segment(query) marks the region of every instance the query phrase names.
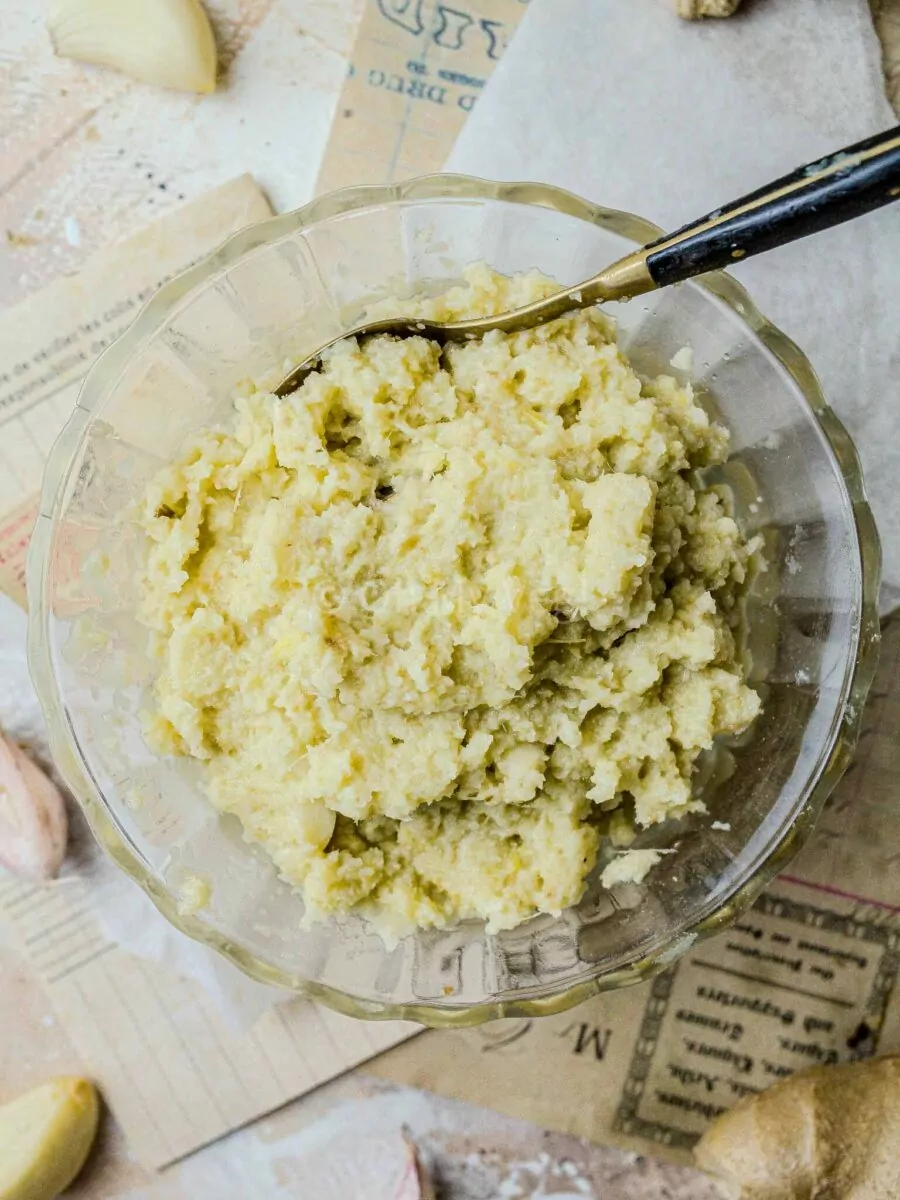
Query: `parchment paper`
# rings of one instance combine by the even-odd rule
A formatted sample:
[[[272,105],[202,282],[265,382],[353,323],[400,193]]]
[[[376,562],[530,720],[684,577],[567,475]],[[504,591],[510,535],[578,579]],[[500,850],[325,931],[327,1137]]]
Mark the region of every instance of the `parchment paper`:
[[[655,0],[533,0],[514,40],[463,131],[447,164],[449,168],[505,179],[529,178],[556,183],[611,207],[630,209],[671,229],[807,161],[897,123],[885,98],[879,45],[865,0],[757,0],[726,21],[683,22]],[[733,268],[766,315],[799,343],[819,373],[827,397],[847,424],[861,452],[869,491],[884,543],[884,611],[900,600],[900,512],[895,499],[900,440],[900,269],[900,208],[894,206]]]

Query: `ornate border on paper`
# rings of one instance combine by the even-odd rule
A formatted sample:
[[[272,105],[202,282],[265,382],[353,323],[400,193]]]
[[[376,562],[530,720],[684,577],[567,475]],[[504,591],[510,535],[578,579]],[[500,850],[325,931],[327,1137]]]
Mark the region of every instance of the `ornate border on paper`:
[[[753,905],[753,910],[765,916],[782,918],[829,933],[839,934],[882,947],[883,952],[871,990],[860,1016],[872,1018],[873,1033],[851,1054],[851,1058],[869,1057],[877,1052],[879,1034],[888,1000],[900,970],[900,929],[883,921],[867,920],[826,910],[766,893]],[[654,979],[614,1123],[615,1131],[633,1137],[639,1137],[677,1149],[690,1150],[700,1137],[677,1126],[644,1120],[638,1112],[659,1042],[662,1025],[680,965],[676,965]]]

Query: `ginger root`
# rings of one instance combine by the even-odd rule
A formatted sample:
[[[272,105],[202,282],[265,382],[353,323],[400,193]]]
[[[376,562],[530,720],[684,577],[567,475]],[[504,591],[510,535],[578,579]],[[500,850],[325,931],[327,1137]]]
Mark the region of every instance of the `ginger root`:
[[[898,1200],[900,1192],[900,1076],[900,1054],[846,1065],[812,1068],[784,1080],[719,1117],[702,1137],[694,1152],[697,1165],[722,1181],[728,1200],[868,1200]]]
[[[739,7],[741,0],[675,0],[678,15],[687,19],[695,19],[707,17],[727,17],[732,15]]]

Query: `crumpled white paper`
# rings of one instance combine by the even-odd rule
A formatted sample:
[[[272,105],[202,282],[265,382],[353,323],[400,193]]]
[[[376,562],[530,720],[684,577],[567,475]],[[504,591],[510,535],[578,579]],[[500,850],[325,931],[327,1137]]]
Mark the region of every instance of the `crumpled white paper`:
[[[95,914],[108,937],[131,952],[195,980],[205,988],[229,1024],[236,1029],[248,1029],[268,1007],[290,997],[288,993],[256,983],[215,952],[178,932],[165,920],[142,890],[109,861],[90,835],[83,817],[70,803],[70,864],[74,860],[78,873],[91,879],[90,895]],[[51,765],[46,727],[26,665],[26,614],[12,601],[0,592],[0,728],[28,748],[45,767]]]
[[[535,0],[463,130],[448,161],[447,168],[497,179],[525,179],[558,184],[608,207],[628,209],[672,229],[822,155],[897,124],[885,98],[879,48],[865,0],[756,0],[726,21],[682,22],[662,0]],[[808,353],[828,398],[853,435],[863,460],[867,486],[884,544],[883,612],[900,603],[900,508],[895,499],[900,458],[900,202],[851,223],[733,267],[764,313]]]

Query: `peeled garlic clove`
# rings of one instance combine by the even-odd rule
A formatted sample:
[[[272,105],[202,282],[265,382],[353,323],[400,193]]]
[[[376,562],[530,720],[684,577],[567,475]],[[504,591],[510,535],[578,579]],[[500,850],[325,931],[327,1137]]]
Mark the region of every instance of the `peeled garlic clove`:
[[[0,734],[0,865],[21,876],[38,881],[55,877],[65,853],[67,838],[67,820],[64,800],[58,788],[15,742]]]
[[[88,1080],[74,1077],[61,1077],[31,1090],[0,1108],[0,1200],[53,1200],[74,1180],[84,1164],[96,1134],[99,1114],[99,1103],[96,1090]]]
[[[215,91],[217,58],[213,33],[207,16],[199,0],[54,0],[50,7],[47,24],[55,52],[61,56],[114,68],[139,80],[159,86],[199,92]]]

